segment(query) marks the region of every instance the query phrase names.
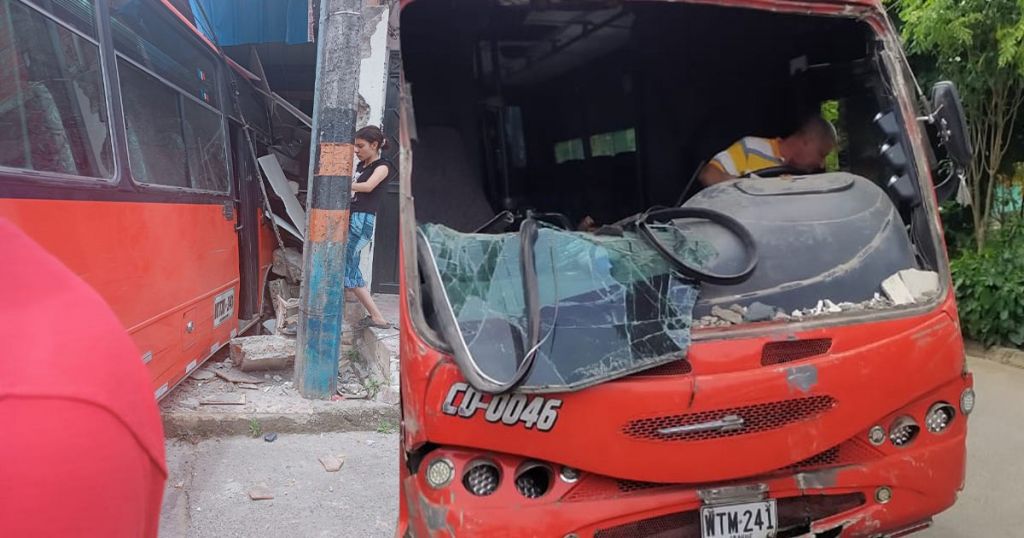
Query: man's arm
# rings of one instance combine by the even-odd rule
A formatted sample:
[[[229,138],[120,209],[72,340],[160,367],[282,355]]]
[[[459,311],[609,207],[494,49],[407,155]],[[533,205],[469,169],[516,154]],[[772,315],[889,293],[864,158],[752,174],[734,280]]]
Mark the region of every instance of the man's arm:
[[[734,179],[734,177],[722,169],[721,165],[717,163],[718,162],[713,160],[704,167],[699,176],[699,180],[705,187],[713,185],[727,180]]]

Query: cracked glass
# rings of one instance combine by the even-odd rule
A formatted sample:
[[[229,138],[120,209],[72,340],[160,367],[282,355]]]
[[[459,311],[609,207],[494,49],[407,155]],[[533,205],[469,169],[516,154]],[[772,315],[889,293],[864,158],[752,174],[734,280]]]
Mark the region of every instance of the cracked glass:
[[[697,284],[680,275],[637,234],[627,231],[620,237],[567,231],[541,226],[533,249],[540,297],[540,342],[533,368],[520,389],[548,390],[580,388],[685,357],[690,341],[692,313],[698,294]],[[529,350],[528,318],[521,265],[521,242],[519,234],[466,234],[433,223],[420,226],[447,297],[431,297],[437,311],[450,308],[462,339],[481,373],[501,383],[511,379],[519,363]],[[685,260],[699,267],[715,256],[709,244],[688,240],[673,229],[662,229],[655,232]]]

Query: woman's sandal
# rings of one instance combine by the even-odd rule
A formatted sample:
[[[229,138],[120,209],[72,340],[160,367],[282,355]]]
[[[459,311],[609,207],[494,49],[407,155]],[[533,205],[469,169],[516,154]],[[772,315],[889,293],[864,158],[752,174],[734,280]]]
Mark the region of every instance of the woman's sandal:
[[[393,324],[389,322],[385,322],[384,324],[380,324],[374,323],[371,316],[367,316],[357,322],[356,327],[361,329],[362,328],[390,329],[394,328]]]

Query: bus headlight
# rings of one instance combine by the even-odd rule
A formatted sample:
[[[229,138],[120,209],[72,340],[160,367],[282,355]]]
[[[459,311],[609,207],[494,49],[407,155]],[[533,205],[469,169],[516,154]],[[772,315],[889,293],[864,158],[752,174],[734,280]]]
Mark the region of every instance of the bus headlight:
[[[909,416],[901,416],[891,425],[889,435],[890,441],[894,446],[901,447],[909,445],[915,439],[920,431],[920,426]]]
[[[425,476],[428,484],[435,489],[439,489],[449,484],[454,476],[454,465],[446,459],[435,459],[428,465]]]
[[[478,461],[470,465],[463,478],[463,485],[472,494],[478,496],[487,496],[493,493],[498,487],[500,480],[500,471],[496,465],[488,461]]]
[[[955,416],[955,410],[952,405],[945,402],[938,402],[929,409],[925,417],[925,425],[928,431],[935,434],[945,431],[953,420]]]
[[[960,405],[961,411],[965,416],[971,413],[975,405],[975,393],[973,388],[968,388],[963,391],[960,400]]]

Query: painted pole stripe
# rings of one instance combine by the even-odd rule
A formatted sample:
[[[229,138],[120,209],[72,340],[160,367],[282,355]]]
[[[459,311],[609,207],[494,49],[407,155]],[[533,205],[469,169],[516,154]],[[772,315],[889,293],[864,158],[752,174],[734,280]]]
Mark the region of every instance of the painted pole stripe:
[[[354,156],[354,145],[347,143],[339,143],[321,142],[319,145],[318,166],[316,171],[316,175],[321,176],[351,176]]]
[[[342,243],[346,241],[349,225],[349,209],[324,209],[312,208],[308,216],[308,233],[307,240],[315,242],[331,242]]]

